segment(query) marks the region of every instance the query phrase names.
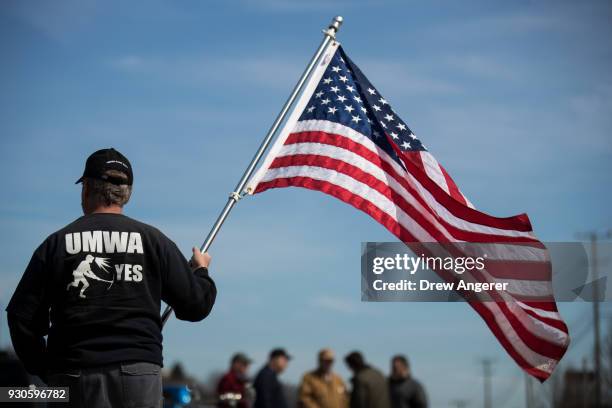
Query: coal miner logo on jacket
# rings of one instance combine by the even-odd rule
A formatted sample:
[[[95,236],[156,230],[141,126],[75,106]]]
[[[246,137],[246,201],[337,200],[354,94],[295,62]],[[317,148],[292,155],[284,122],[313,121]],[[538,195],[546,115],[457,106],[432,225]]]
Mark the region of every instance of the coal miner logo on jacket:
[[[80,288],[79,298],[86,298],[85,292],[91,285],[93,281],[103,282],[107,286],[106,290],[110,290],[115,281],[142,282],[142,265],[121,263],[111,265],[109,257],[94,256],[90,253],[101,254],[113,254],[117,253],[136,254],[143,254],[142,236],[137,232],[99,231],[84,231],[65,234],[66,252],[71,255],[76,255],[83,252],[87,253],[84,258],[72,272],[73,280],[65,287],[69,292],[71,288]],[[108,275],[104,278],[94,272],[94,268]]]
[[[95,257],[91,255],[86,255],[85,260],[82,261],[73,272],[73,281],[68,284],[67,289],[68,291],[72,287],[78,287],[80,283],[82,283],[82,287],[78,297],[85,298],[84,292],[90,285],[86,278],[90,278],[99,281],[109,283],[108,290],[112,285],[115,280],[108,280],[98,277],[92,270],[92,263],[95,263],[101,269],[108,273],[111,273],[107,269],[108,265],[108,258]]]

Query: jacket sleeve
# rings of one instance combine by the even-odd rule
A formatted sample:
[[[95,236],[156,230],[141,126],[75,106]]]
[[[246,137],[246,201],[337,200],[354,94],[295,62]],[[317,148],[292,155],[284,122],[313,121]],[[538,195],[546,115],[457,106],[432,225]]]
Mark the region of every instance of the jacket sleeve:
[[[46,342],[44,337],[48,330],[48,317],[46,328],[43,321],[27,320],[16,314],[8,312],[8,324],[12,342],[15,351],[28,373],[39,376],[44,379],[46,370]]]
[[[343,391],[343,395],[341,396],[341,400],[340,404],[341,408],[348,408],[349,404],[349,398],[348,389],[345,383],[340,376],[335,377],[338,379],[338,384],[342,387]]]
[[[215,301],[217,292],[215,283],[209,276],[207,268],[200,268],[192,272],[188,262],[173,242],[169,240],[162,251],[162,300],[173,308],[178,319],[189,321],[201,321],[210,314]]]
[[[256,406],[259,408],[271,408],[275,407],[274,398],[274,384],[272,378],[264,373],[257,376],[255,385],[256,393]]]
[[[223,376],[219,381],[217,387],[217,394],[220,395],[228,391],[229,387],[229,383],[226,376]]]
[[[311,382],[308,376],[304,376],[301,384],[299,390],[299,406],[302,408],[317,408],[317,404],[313,398],[313,391]]]
[[[367,403],[367,391],[364,385],[358,375],[355,375],[353,382],[353,389],[351,394],[350,403],[350,408],[367,408],[368,404]]]
[[[46,342],[44,336],[48,334],[49,328],[49,313],[47,272],[45,266],[44,243],[34,253],[6,309],[8,313],[7,318],[13,347],[17,355],[29,373],[43,377],[46,369]]]
[[[413,406],[417,408],[426,408],[428,407],[427,398],[425,390],[421,384],[417,382],[417,385],[411,406]]]

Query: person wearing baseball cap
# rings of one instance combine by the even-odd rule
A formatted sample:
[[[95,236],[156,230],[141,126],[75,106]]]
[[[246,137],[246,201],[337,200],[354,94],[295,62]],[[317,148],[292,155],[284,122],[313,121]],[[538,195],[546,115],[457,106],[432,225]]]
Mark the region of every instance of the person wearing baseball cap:
[[[287,408],[288,404],[284,394],[283,386],[279,380],[278,377],[286,368],[291,357],[284,348],[275,348],[270,352],[267,364],[260,370],[255,379],[254,384],[256,398],[254,408]]]
[[[219,401],[218,407],[231,407],[246,408],[250,407],[253,397],[253,389],[247,378],[249,366],[253,361],[245,354],[240,352],[233,355],[230,362],[230,369],[220,380],[217,387],[217,393]]]
[[[358,351],[354,351],[345,356],[345,362],[347,366],[354,374],[351,380],[352,386],[349,404],[350,408],[369,408],[373,407],[380,408],[390,408],[391,406],[387,381],[381,371],[367,364],[362,354]]]
[[[187,261],[174,243],[157,229],[123,214],[124,207],[130,199],[134,180],[132,165],[125,156],[113,148],[97,150],[87,158],[83,174],[76,182],[81,185],[81,204],[84,215],[48,237],[35,251],[7,307],[9,326],[14,349],[29,373],[39,376],[50,386],[69,387],[69,402],[61,406],[78,407],[162,406],[162,386],[160,368],[163,364],[160,308],[162,300],[174,308],[177,318],[189,321],[200,321],[210,313],[216,298],[216,285],[207,272],[211,257],[194,247],[191,262]]]
[[[304,375],[299,388],[299,398],[300,406],[306,408],[348,408],[348,395],[346,386],[342,378],[332,370],[335,359],[334,351],[328,348],[324,348],[318,352],[318,367],[314,370],[309,372]]]

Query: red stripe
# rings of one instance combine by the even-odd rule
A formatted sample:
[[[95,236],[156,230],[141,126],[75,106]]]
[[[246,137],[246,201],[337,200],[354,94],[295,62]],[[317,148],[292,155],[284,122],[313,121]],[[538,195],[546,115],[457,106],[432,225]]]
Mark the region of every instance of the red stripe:
[[[265,182],[260,182],[257,187],[255,193],[259,193],[272,188],[279,188],[292,186],[301,187],[313,190],[320,191],[337,198],[364,212],[369,215],[389,230],[390,232],[401,240],[408,242],[417,240],[409,231],[404,228],[392,217],[387,214],[369,201],[357,195],[342,187],[326,181],[318,180],[308,177],[291,177],[289,178],[278,178]]]
[[[539,309],[550,312],[558,312],[557,308],[556,303],[552,302],[538,302],[536,301],[532,302],[526,301],[528,302],[522,302],[529,306],[533,308]]]
[[[488,259],[485,261],[486,269],[493,277],[500,279],[505,279],[535,281],[551,281],[552,275],[550,264],[549,262],[505,260],[500,260]]]
[[[443,166],[438,163],[438,166],[443,174],[451,196],[462,204],[467,206],[467,203],[464,197],[460,191],[457,185],[444,168]]]
[[[526,215],[504,218],[497,218],[462,205],[450,197],[445,191],[440,188],[422,171],[410,171],[431,193],[435,199],[457,217],[472,223],[501,229],[530,232],[531,226]],[[415,191],[405,180],[404,176],[399,174],[376,153],[362,145],[344,136],[320,131],[308,131],[290,134],[284,145],[307,142],[321,143],[336,146],[353,152],[382,168],[407,189]],[[435,185],[438,189],[431,190],[424,184]],[[428,181],[423,182],[417,175],[424,176]],[[420,195],[412,193],[416,198]],[[412,170],[416,166],[409,166]],[[428,206],[424,201],[424,206]]]
[[[538,315],[537,313],[531,310],[527,309],[521,308],[524,312],[539,320],[568,334],[569,334],[569,330],[566,324],[561,320],[546,317]]]
[[[408,166],[407,161],[415,165],[419,170],[421,172],[425,174],[431,179],[428,173],[423,156],[423,154],[428,154],[427,152],[419,151],[408,151],[402,152],[398,150],[404,158],[403,163]],[[448,189],[448,193],[454,198],[464,205],[468,205],[458,188],[454,182],[442,166],[432,157],[436,165],[443,176]],[[432,179],[437,185],[439,185],[436,181]],[[442,186],[439,187],[446,192]],[[412,169],[407,167],[409,171]]]

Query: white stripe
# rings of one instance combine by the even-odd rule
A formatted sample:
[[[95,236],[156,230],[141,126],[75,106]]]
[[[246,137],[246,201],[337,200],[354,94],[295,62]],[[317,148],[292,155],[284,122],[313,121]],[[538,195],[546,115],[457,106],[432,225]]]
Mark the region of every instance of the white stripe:
[[[464,199],[468,207],[475,209],[475,207],[471,201],[461,192],[460,192]]]
[[[517,301],[517,304],[524,309],[530,310],[542,317],[557,320],[563,322],[563,320],[558,312],[545,310],[538,308],[533,307],[524,303],[524,302]]]
[[[427,174],[432,180],[449,194],[450,194],[450,191],[443,173],[442,172],[437,161],[429,152],[425,151],[421,151],[420,154],[423,165],[425,170]]]
[[[431,153],[427,151],[421,151],[420,154],[421,160],[424,166],[425,171],[430,178],[450,195],[452,196],[449,186],[443,171],[439,163]],[[460,190],[458,186],[454,186],[460,191],[458,191],[467,206],[474,209],[474,206]]]
[[[359,181],[345,174],[332,170],[319,167],[309,166],[291,166],[287,167],[269,169],[260,182],[264,182],[279,178],[306,177],[328,182],[341,187],[362,198],[370,202],[405,228],[419,241],[431,242],[435,239],[405,212],[386,197],[366,184]]]

